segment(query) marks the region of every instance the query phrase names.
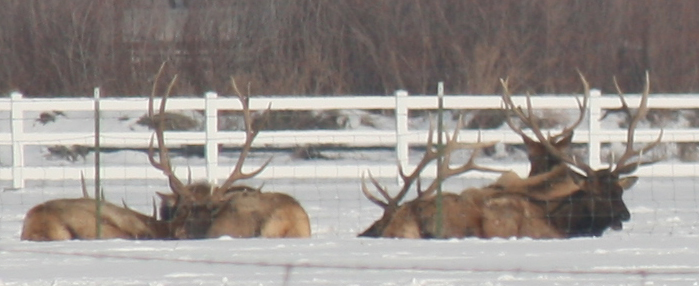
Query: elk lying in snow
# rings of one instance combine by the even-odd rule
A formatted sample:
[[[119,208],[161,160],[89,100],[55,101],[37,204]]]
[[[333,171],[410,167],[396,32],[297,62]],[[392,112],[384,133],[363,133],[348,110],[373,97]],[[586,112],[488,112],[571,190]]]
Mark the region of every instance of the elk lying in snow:
[[[152,139],[149,150],[149,159],[152,165],[163,172],[168,178],[172,194],[159,194],[162,200],[161,217],[184,220],[182,224],[174,227],[173,236],[179,239],[213,238],[222,236],[283,238],[288,237],[310,237],[311,232],[308,215],[298,201],[285,193],[263,192],[259,189],[233,184],[237,181],[254,177],[262,171],[271,160],[269,160],[258,169],[246,174],[242,170],[243,163],[251,149],[251,145],[259,130],[253,123],[253,119],[249,109],[249,98],[238,91],[232,78],[232,84],[237,93],[243,108],[243,114],[245,125],[246,139],[234,169],[222,186],[214,186],[205,181],[186,185],[179,180],[173,172],[164,139],[164,128],[162,119],[154,127],[159,150],[159,160],[156,161]],[[166,100],[177,78],[171,81],[167,91],[161,100],[159,114],[164,114]],[[149,117],[155,118],[153,103],[156,92],[155,84],[149,102]]]
[[[153,216],[148,216],[124,207],[120,207],[105,201],[101,200],[99,216],[101,225],[100,236],[97,235],[97,200],[88,197],[83,184],[83,198],[69,199],[58,199],[45,202],[36,206],[29,210],[25,217],[21,234],[21,240],[42,241],[47,241],[81,239],[111,239],[115,238],[130,239],[170,239],[173,222],[158,220]]]
[[[440,182],[449,177],[473,170],[501,172],[502,171],[475,165],[474,159],[480,149],[493,144],[464,145],[457,142],[459,125],[442,149],[444,153],[443,161],[436,167],[439,169],[437,177],[424,192],[418,185],[418,197],[400,205],[400,201],[404,198],[414,181],[418,180],[423,169],[440,155],[432,141],[432,130],[430,130],[425,154],[412,173],[408,175],[399,167],[399,172],[403,182],[403,186],[397,195],[393,197],[370,175],[370,180],[386,201],[380,199],[370,193],[364,181],[362,183],[362,191],[369,200],[382,207],[384,211],[383,216],[358,236],[372,237],[421,238],[504,237],[558,238],[562,236],[559,232],[548,225],[542,208],[533,204],[519,193],[505,193],[500,187],[516,184],[521,187],[535,185],[532,179],[515,178],[516,183],[510,182],[511,173],[505,173],[496,184],[480,189],[475,188],[469,189],[459,194],[444,192],[441,196],[442,216],[438,218],[438,197],[434,193]],[[449,167],[451,152],[468,147],[476,147],[468,162],[456,168]],[[538,182],[544,181],[540,177]]]
[[[549,223],[566,237],[589,236],[600,236],[608,227],[617,230],[623,229],[622,223],[630,219],[630,213],[622,198],[624,190],[629,189],[637,180],[636,176],[620,177],[634,172],[638,166],[655,163],[658,159],[645,161],[640,156],[659,144],[662,137],[662,130],[657,140],[638,150],[634,150],[634,134],[637,124],[648,112],[647,101],[649,94],[649,80],[646,74],[646,81],[639,108],[628,125],[626,149],[621,157],[616,161],[614,166],[597,170],[593,169],[588,165],[566,154],[566,150],[572,138],[573,132],[585,114],[585,104],[580,105],[581,115],[577,122],[558,135],[546,138],[538,125],[538,119],[533,113],[530,99],[527,95],[527,113],[513,104],[506,80],[502,80],[505,109],[508,113],[516,115],[525,125],[531,128],[536,140],[530,138],[523,132],[508,120],[508,123],[513,130],[522,136],[528,147],[533,174],[539,174],[563,167],[559,180],[572,180],[577,187],[564,189],[558,188],[549,188],[544,192],[529,192],[532,202],[545,206],[545,213]],[[632,114],[625,101],[622,93],[617,86],[623,109],[629,114]],[[585,103],[589,95],[589,86],[582,74],[580,75],[585,91]],[[533,150],[546,159],[542,161],[532,161]],[[569,165],[582,170],[582,174],[569,167]],[[636,157],[636,161],[628,162]]]
[[[101,202],[100,218],[101,226],[101,233],[97,238],[96,216],[96,200],[91,198],[78,198],[74,199],[58,199],[45,202],[30,209],[25,217],[21,235],[21,240],[46,241],[80,239],[110,239],[114,238],[131,239],[168,239],[170,235],[170,229],[171,223],[158,220],[154,218],[129,209],[117,206],[108,202]]]

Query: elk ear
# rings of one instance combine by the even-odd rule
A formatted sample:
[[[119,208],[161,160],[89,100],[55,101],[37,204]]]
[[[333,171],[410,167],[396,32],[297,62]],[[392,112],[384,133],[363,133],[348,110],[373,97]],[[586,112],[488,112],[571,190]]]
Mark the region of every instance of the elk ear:
[[[236,197],[242,195],[240,194],[245,194],[247,189],[243,187],[237,187],[233,190],[221,194],[217,191],[219,190],[214,191],[214,194],[218,194],[220,195],[213,195],[211,199],[212,203],[218,204],[222,203],[229,202],[235,198]]]
[[[158,192],[155,193],[160,197],[162,204],[167,205],[165,206],[173,207],[176,203],[176,195],[174,194],[166,194]]]
[[[635,176],[630,176],[628,177],[621,178],[618,180],[620,187],[621,185],[622,189],[627,190],[630,188],[638,181],[639,177]]]
[[[567,135],[562,138],[557,142],[552,142],[555,147],[559,150],[563,150],[569,148],[572,142],[573,134],[574,136],[573,132],[569,132],[571,133]]]
[[[528,153],[536,152],[539,153],[543,151],[538,151],[538,152],[535,150],[543,150],[543,146],[537,141],[535,141],[528,137],[528,136],[523,135],[521,136],[526,147],[529,152]]]

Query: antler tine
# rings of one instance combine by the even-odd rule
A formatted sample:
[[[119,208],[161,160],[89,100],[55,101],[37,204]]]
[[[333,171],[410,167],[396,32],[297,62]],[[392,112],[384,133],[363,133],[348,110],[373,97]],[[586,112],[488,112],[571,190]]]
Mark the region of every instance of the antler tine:
[[[516,126],[512,120],[510,115],[514,114],[524,122],[523,114],[518,113],[518,111],[513,101],[512,102],[511,94],[508,87],[508,78],[504,79],[500,79],[501,84],[503,87],[503,93],[502,97],[504,105],[503,109],[504,109],[506,113],[505,120],[508,126],[516,133],[521,136],[526,138],[531,139],[527,134],[523,132],[521,128]]]
[[[622,105],[618,110],[622,111],[627,115],[629,119],[633,118],[633,117],[632,113],[631,113],[627,103],[624,98],[623,95],[624,94],[620,87],[616,78],[617,77],[613,77],[613,81],[615,86],[616,91],[617,89],[617,94],[620,100]]]
[[[158,72],[154,81],[152,92],[149,99],[148,112],[150,118],[153,123],[154,132],[157,139],[159,150],[159,157],[160,161],[156,161],[154,155],[154,138],[151,136],[148,152],[148,159],[152,166],[161,171],[168,177],[170,187],[173,192],[179,194],[185,190],[184,184],[178,179],[172,170],[169,157],[169,152],[164,141],[164,127],[166,102],[177,80],[177,75],[174,76],[161,100],[159,111],[159,121],[155,125],[154,100],[157,90],[157,84],[164,69],[165,63],[163,63]]]
[[[152,218],[157,219],[158,211],[155,198],[153,196],[152,198]]]
[[[534,115],[531,103],[531,98],[529,93],[527,93],[526,101],[527,105],[527,114],[525,114],[521,107],[517,107],[512,100],[508,85],[508,79],[500,79],[504,91],[502,97],[504,104],[504,108],[508,115],[513,114],[517,116],[526,126],[532,127],[539,119]],[[563,137],[570,135],[582,122],[585,116],[590,94],[590,88],[588,83],[580,71],[579,74],[584,86],[584,92],[582,104],[576,96],[576,99],[580,113],[578,118],[572,125],[565,127],[558,135],[549,135],[547,140],[554,142]],[[516,126],[510,117],[506,115],[505,119],[507,124],[513,131],[521,136],[531,139],[521,128]]]
[[[398,167],[398,172],[403,182],[403,184],[397,195],[391,197],[386,189],[380,185],[376,179],[369,172],[369,178],[379,193],[380,193],[386,201],[385,203],[371,194],[366,186],[364,176],[362,179],[362,190],[365,196],[371,201],[385,209],[389,207],[397,207],[399,202],[405,197],[413,183],[417,180],[419,181],[420,174],[428,164],[435,160],[439,155],[439,154],[434,145],[434,122],[430,116],[430,125],[428,133],[428,137],[425,149],[425,153],[421,159],[410,174],[406,174],[399,162]],[[421,197],[423,193],[418,186],[418,196]]]
[[[657,162],[659,160],[654,160],[643,162],[641,158],[635,163],[627,164],[628,160],[636,156],[639,156],[644,153],[660,144],[663,134],[662,130],[656,140],[639,150],[634,150],[633,146],[635,139],[635,130],[640,120],[646,116],[649,110],[648,105],[648,99],[650,92],[650,80],[648,71],[646,71],[644,88],[638,110],[634,116],[632,117],[627,130],[627,143],[625,151],[617,161],[613,172],[620,174],[623,174],[633,172],[640,164],[649,164]],[[621,93],[620,89],[618,89],[620,97],[622,101],[622,106],[629,115],[631,113]]]
[[[421,173],[428,164],[435,160],[440,156],[439,151],[434,145],[434,130],[435,126],[434,122],[430,116],[430,122],[427,141],[425,149],[425,153],[414,169],[410,174],[405,174],[405,173],[401,165],[398,166],[400,176],[403,181],[403,185],[397,196],[398,200],[402,199],[407,193],[410,187],[415,180],[419,181],[419,177]],[[424,192],[418,188],[418,195],[421,196],[426,192]],[[438,136],[442,136],[439,133]]]
[[[551,155],[557,157],[562,161],[577,167],[585,171],[588,175],[593,173],[595,171],[588,165],[564,154],[554,146],[553,146],[551,141],[547,139],[542,132],[536,120],[533,120],[534,117],[529,93],[526,98],[529,117],[525,116],[521,108],[522,107],[511,108],[525,124],[529,126],[535,136]],[[507,82],[501,80],[504,89],[507,90]],[[583,84],[587,84],[585,80]]]
[[[447,178],[464,173],[471,170],[476,170],[488,172],[497,172],[502,173],[504,170],[480,166],[475,163],[475,159],[483,148],[490,147],[497,143],[496,141],[488,142],[480,142],[480,137],[478,140],[479,142],[474,144],[466,144],[458,142],[458,138],[459,132],[462,127],[462,121],[459,120],[455,129],[451,136],[447,136],[447,142],[443,149],[443,159],[441,163],[437,168],[439,169],[438,178],[432,181],[428,188],[420,192],[420,197],[432,194],[437,188],[440,183]],[[454,168],[450,167],[451,156],[453,152],[460,149],[474,149],[469,159],[466,163]]]
[[[385,209],[389,206],[397,206],[398,202],[403,198],[391,198],[385,188],[380,185],[376,179],[372,176],[369,171],[369,177],[372,183],[379,193],[385,198],[386,202],[383,201],[372,194],[368,189],[364,175],[362,175],[362,181],[361,188],[364,195],[371,201],[376,204]]]
[[[84,176],[84,173],[81,171],[80,173],[81,187],[83,198],[89,198],[89,194],[88,193]]]
[[[456,168],[452,168],[447,166],[445,168],[447,172],[445,173],[449,176],[457,175],[471,170],[476,170],[486,172],[491,172],[502,173],[508,170],[504,170],[477,165],[475,162],[475,158],[479,156],[483,149],[493,146],[498,142],[496,141],[492,141],[488,142],[481,142],[473,144],[470,144],[466,147],[474,150],[466,163]]]
[[[560,134],[553,136],[549,137],[552,142],[558,141],[558,138],[562,138],[571,134],[582,122],[585,117],[590,95],[590,87],[588,82],[580,71],[578,71],[579,76],[583,84],[584,90],[582,104],[577,97],[575,98],[578,105],[579,111],[579,117],[574,123],[567,127],[562,130]]]
[[[243,95],[238,88],[234,78],[231,76],[231,84],[241,102],[245,129],[246,138],[235,166],[234,169],[226,180],[219,189],[224,192],[236,181],[251,178],[257,175],[263,171],[274,157],[271,157],[257,169],[248,173],[243,173],[242,168],[245,160],[250,152],[252,143],[259,132],[261,128],[253,128],[253,120],[250,112],[249,101],[249,96]],[[271,107],[270,105],[261,117],[267,118]]]
[[[503,95],[502,97],[505,104],[506,110],[508,113],[515,114],[524,124],[532,129],[537,125],[536,123],[537,119],[532,110],[531,105],[531,99],[529,94],[527,92],[526,99],[527,109],[527,114],[525,114],[521,107],[515,105],[511,97],[511,94],[508,87],[508,81],[506,80],[500,79],[501,84],[503,87]],[[507,118],[507,122],[511,129],[520,135],[532,139],[524,133],[521,129],[514,126],[509,117],[505,117]]]
[[[396,196],[391,197],[386,189],[380,185],[376,179],[369,172],[369,177],[373,185],[386,201],[385,203],[370,193],[366,185],[364,175],[362,178],[362,191],[367,198],[371,201],[385,209],[389,207],[397,207],[399,202],[403,199],[409,190],[412,184],[417,179],[419,182],[419,176],[422,171],[427,165],[438,157],[438,152],[434,147],[433,133],[434,129],[434,121],[430,117],[430,126],[428,134],[428,139],[426,144],[425,153],[420,161],[410,174],[406,174],[405,171],[399,163],[398,166],[398,173],[404,183]],[[422,192],[418,186],[418,194],[420,197]]]

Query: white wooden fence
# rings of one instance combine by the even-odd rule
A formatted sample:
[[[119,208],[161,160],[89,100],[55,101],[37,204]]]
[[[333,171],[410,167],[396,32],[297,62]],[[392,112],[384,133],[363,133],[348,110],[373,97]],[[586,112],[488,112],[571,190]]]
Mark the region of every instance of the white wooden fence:
[[[281,146],[315,144],[341,144],[351,146],[395,146],[398,161],[408,167],[408,146],[424,144],[427,138],[426,130],[410,130],[408,122],[408,110],[437,109],[438,96],[409,96],[405,91],[399,91],[393,96],[271,97],[253,97],[250,101],[251,109],[262,110],[269,106],[275,110],[395,109],[396,130],[339,130],[261,131],[253,146]],[[65,111],[94,111],[95,104],[93,98],[56,98],[28,99],[14,92],[10,97],[0,99],[0,113],[10,113],[10,132],[0,133],[0,145],[11,146],[13,164],[0,168],[0,180],[10,181],[13,188],[22,188],[27,180],[55,180],[78,179],[81,171],[90,179],[95,171],[85,166],[36,167],[25,165],[25,145],[79,144],[91,146],[94,142],[93,133],[34,133],[25,131],[27,122],[33,122],[34,118],[25,118],[27,112],[58,110]],[[169,98],[167,110],[204,110],[206,120],[204,132],[166,132],[166,143],[171,147],[189,144],[205,146],[206,166],[191,166],[191,172],[195,178],[207,178],[214,181],[228,176],[231,166],[219,166],[219,144],[231,145],[243,143],[244,133],[239,131],[218,131],[217,116],[220,110],[238,110],[242,107],[236,97],[219,97],[214,93],[208,93],[202,98]],[[600,145],[605,142],[626,142],[626,129],[602,129],[598,120],[604,109],[618,108],[620,104],[617,96],[604,96],[594,90],[589,104],[588,129],[575,130],[574,143],[589,143],[589,161],[591,166],[600,168]],[[331,165],[320,168],[313,166],[268,166],[259,178],[358,178],[369,169],[375,176],[390,177],[397,175],[395,161],[383,164]],[[446,95],[444,99],[445,109],[500,109],[502,100],[499,95],[483,96]],[[102,146],[147,148],[151,136],[150,132],[112,132],[101,130],[100,139]],[[637,174],[644,176],[697,176],[699,163],[681,163],[674,160],[640,168]],[[165,178],[156,168],[126,166],[108,166],[100,168],[101,179],[130,179]],[[699,97],[695,95],[668,95],[652,94],[649,100],[650,108],[687,109],[699,108]],[[474,143],[479,137],[484,141],[496,140],[506,143],[521,143],[521,138],[510,130],[462,130],[459,140]],[[146,111],[148,98],[103,98],[98,101],[101,111],[132,110]],[[574,96],[541,95],[531,98],[536,109],[578,109]],[[663,142],[699,142],[699,129],[664,129]],[[656,129],[638,129],[636,133],[636,143],[654,141],[660,131]],[[522,174],[527,172],[527,161],[492,167],[510,168]],[[638,106],[639,95],[627,95],[626,98],[630,107]],[[524,105],[524,98],[517,95],[514,99],[517,104]],[[180,168],[182,176],[186,176],[187,168]],[[475,171],[470,176],[480,176]],[[144,166],[148,164],[144,154]]]

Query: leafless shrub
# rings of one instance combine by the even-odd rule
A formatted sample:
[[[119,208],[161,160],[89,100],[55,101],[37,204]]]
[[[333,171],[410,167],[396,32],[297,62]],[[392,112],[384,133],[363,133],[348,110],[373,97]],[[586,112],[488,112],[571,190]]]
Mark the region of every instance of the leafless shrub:
[[[698,147],[699,145],[696,143],[677,143],[678,153],[678,157],[680,161],[685,162],[694,162],[699,161],[699,152]]]
[[[79,145],[76,144],[71,146],[60,145],[56,145],[48,147],[47,149],[49,153],[47,156],[51,158],[67,160],[71,162],[76,162],[80,157],[84,161],[91,150],[91,148],[87,146]]]
[[[298,146],[294,148],[291,156],[292,158],[304,160],[313,160],[324,159],[322,160],[334,159],[322,154],[320,150],[320,146],[308,144],[303,146]]]
[[[348,118],[338,111],[331,110],[329,111],[273,111],[269,112],[269,118],[264,122],[258,124],[265,124],[261,129],[270,130],[333,130],[345,128],[348,122]],[[242,123],[242,117],[234,112],[225,113],[218,125],[221,130],[239,130],[243,128]]]
[[[487,109],[489,110],[482,110],[476,111],[474,115],[471,119],[466,126],[467,129],[494,129],[500,127],[505,121],[505,113],[498,109],[493,110]]]
[[[61,111],[51,111],[49,112],[44,112],[40,113],[39,117],[34,121],[41,123],[42,125],[46,125],[47,123],[54,122],[58,116],[62,116],[65,117],[65,113]]]
[[[196,120],[184,114],[167,112],[164,117],[164,126],[165,130],[180,130],[178,131],[187,130],[195,130],[200,129],[200,123]],[[156,114],[153,119],[146,115],[142,116],[137,122],[137,124],[149,127],[152,130],[155,123],[156,125],[161,119],[160,114]]]
[[[520,87],[537,93],[574,92],[578,88],[573,67],[591,75],[590,82],[599,82],[603,90],[613,90],[611,79],[614,74],[632,92],[639,88],[643,71],[652,67],[657,81],[654,90],[661,92],[689,92],[699,90],[694,47],[699,21],[691,12],[699,8],[699,3],[691,0],[679,0],[670,5],[651,0],[621,1],[477,1],[390,0],[386,1],[289,1],[253,0],[229,1],[222,0],[188,1],[188,5],[174,8],[163,1],[74,0],[68,3],[58,0],[5,0],[0,17],[0,90],[18,90],[30,96],[71,95],[89,95],[93,86],[101,86],[107,95],[140,95],[148,93],[153,73],[164,59],[172,63],[166,74],[181,74],[181,88],[176,93],[200,94],[209,90],[223,90],[230,75],[249,81],[260,94],[391,94],[396,88],[424,94],[434,93],[437,81],[445,81],[449,93],[496,94],[498,78],[510,76],[532,85]],[[521,89],[513,83],[513,90]]]

